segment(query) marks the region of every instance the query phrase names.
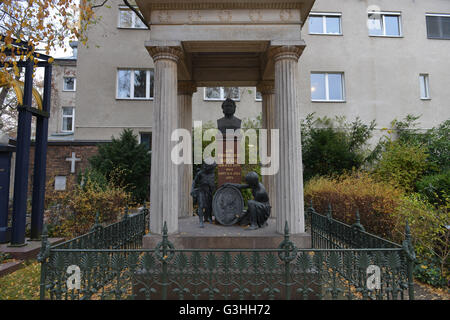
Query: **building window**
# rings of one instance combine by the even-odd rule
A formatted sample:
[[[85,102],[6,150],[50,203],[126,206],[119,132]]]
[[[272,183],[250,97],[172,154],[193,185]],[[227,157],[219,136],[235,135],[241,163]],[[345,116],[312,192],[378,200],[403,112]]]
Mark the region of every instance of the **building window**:
[[[450,14],[427,14],[426,17],[427,31],[427,35],[429,39],[437,39],[450,40]]]
[[[66,176],[55,176],[54,187],[56,191],[62,191],[66,190],[66,186],[67,180]]]
[[[73,132],[74,130],[74,126],[75,108],[73,107],[62,107],[62,132]]]
[[[76,89],[76,78],[74,77],[64,77],[63,80],[63,91],[75,91]]]
[[[375,12],[370,12],[368,15],[368,20],[369,36],[379,36],[400,37],[402,33],[401,26],[401,13]]]
[[[128,8],[119,8],[119,18],[118,27],[121,28],[146,29],[148,28],[145,25],[133,11]]]
[[[238,87],[206,87],[204,91],[204,100],[214,100],[221,101],[230,98],[234,100],[240,100],[240,92]]]
[[[152,99],[154,91],[154,74],[153,70],[141,70],[123,69],[119,69],[117,75],[117,99]]]
[[[321,101],[340,102],[345,101],[344,90],[344,86],[343,73],[311,73],[311,101]]]
[[[421,99],[426,100],[430,99],[429,80],[429,75],[427,74],[421,74],[419,77],[420,87],[420,91]]]
[[[152,142],[152,133],[145,132],[141,132],[140,135],[140,144],[142,144],[146,146],[149,150],[151,150]]]
[[[342,35],[341,14],[335,13],[337,14],[321,13],[311,13],[309,17],[309,34],[341,35]]]

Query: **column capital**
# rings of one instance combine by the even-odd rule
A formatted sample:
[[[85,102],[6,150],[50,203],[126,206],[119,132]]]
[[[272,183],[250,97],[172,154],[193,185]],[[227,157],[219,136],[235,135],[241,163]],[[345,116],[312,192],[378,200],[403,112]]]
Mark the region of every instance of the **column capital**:
[[[190,95],[192,96],[197,90],[197,86],[195,82],[187,80],[188,81],[183,80],[182,81],[178,81],[178,95]]]
[[[271,94],[275,94],[275,86],[274,81],[270,80],[266,80],[259,82],[257,85],[257,90],[263,95]]]
[[[177,63],[183,56],[183,51],[181,47],[177,46],[148,46],[147,49],[149,53],[155,62],[159,60],[171,60]]]
[[[279,46],[271,47],[270,52],[271,57],[273,58],[275,62],[281,60],[291,59],[297,61],[298,61],[304,50],[306,46],[307,45],[281,45],[283,46]]]

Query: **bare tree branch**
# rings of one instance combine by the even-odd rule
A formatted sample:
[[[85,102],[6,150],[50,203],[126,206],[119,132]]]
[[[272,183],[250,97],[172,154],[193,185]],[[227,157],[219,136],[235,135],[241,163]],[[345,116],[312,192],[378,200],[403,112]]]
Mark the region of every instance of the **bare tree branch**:
[[[126,0],[124,0],[125,5],[127,5],[137,16],[145,25],[149,30],[150,28],[150,26],[140,12],[135,8]]]
[[[95,5],[94,4],[91,8],[93,9],[101,7],[105,5],[109,0],[104,0],[101,4]]]

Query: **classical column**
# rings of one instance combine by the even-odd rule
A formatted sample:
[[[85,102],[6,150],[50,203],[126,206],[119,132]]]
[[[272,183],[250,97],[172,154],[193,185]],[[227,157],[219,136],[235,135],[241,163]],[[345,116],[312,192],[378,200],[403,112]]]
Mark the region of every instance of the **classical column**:
[[[153,59],[155,71],[154,80],[155,84],[154,89],[153,114],[152,148],[151,184],[150,205],[150,232],[154,234],[162,234],[164,222],[166,221],[169,233],[178,233],[179,187],[179,168],[171,159],[171,151],[177,143],[171,141],[172,132],[179,127],[178,115],[177,78],[177,65],[183,52],[180,47],[146,47]]]
[[[262,128],[267,130],[267,155],[272,157],[271,138],[271,130],[276,128],[275,125],[275,90],[274,81],[263,81],[257,84],[257,90],[261,93],[262,97]],[[271,217],[276,217],[276,213],[275,208],[276,208],[275,179],[275,175],[266,175],[262,177],[262,182],[266,189],[268,193],[270,201],[271,207],[272,205]]]
[[[305,232],[304,214],[303,184],[301,140],[299,110],[298,87],[298,60],[305,46],[279,46],[271,50],[275,65],[275,104],[277,109],[275,119],[275,128],[279,129],[279,141],[280,163],[279,171],[275,176],[276,199],[275,208],[277,219],[277,233],[283,233],[286,220],[287,221],[292,235]]]
[[[192,134],[192,94],[197,91],[197,88],[195,82],[189,81],[178,81],[178,99],[179,121],[179,127],[187,130]],[[184,164],[179,166],[180,173],[179,174],[180,181],[179,204],[179,208],[178,213],[179,217],[184,217],[191,216],[193,212],[193,201],[190,195],[193,176],[193,168],[192,164]]]

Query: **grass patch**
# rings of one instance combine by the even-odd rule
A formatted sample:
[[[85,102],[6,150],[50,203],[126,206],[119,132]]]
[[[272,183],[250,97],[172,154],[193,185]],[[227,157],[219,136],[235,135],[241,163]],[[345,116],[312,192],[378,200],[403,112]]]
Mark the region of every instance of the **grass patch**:
[[[41,264],[34,260],[24,262],[25,266],[21,269],[0,278],[0,300],[38,300],[39,298],[40,272]]]

